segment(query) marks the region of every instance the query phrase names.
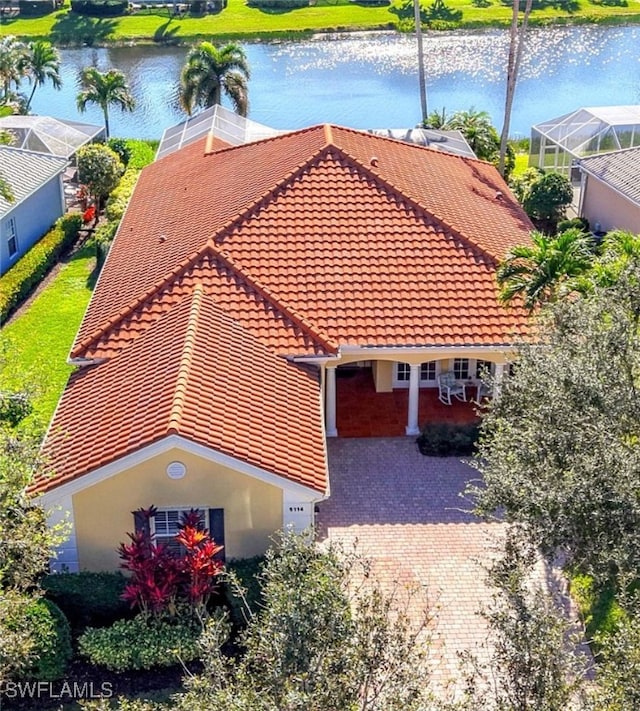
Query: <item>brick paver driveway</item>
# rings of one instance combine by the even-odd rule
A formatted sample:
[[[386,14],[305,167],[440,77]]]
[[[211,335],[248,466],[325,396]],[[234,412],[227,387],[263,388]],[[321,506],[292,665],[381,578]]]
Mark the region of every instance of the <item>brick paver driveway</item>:
[[[431,655],[434,667],[434,682],[438,686],[459,676],[457,652],[478,646],[486,637],[486,624],[476,613],[481,605],[489,601],[491,595],[484,584],[484,573],[478,561],[488,561],[496,541],[505,532],[502,524],[486,524],[465,511],[471,505],[459,496],[468,480],[477,477],[477,472],[457,458],[425,458],[418,451],[413,438],[331,439],[328,443],[331,495],[327,501],[320,504],[317,519],[320,539],[338,540],[349,545],[357,538],[359,550],[374,561],[376,570],[388,585],[394,580],[411,580],[427,586],[429,599],[437,614]]]

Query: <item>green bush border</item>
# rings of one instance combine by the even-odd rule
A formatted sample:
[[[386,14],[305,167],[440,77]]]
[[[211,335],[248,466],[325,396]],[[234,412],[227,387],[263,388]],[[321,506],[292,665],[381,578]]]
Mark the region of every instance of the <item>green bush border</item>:
[[[72,247],[77,239],[82,223],[82,216],[77,213],[62,216],[50,231],[25,253],[5,274],[0,277],[0,325],[18,307],[22,304],[44,277],[62,254]]]

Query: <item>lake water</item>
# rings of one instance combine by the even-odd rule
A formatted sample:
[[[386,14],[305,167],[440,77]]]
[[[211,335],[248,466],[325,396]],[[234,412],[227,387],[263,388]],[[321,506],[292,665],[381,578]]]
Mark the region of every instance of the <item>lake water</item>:
[[[252,71],[249,89],[251,119],[279,129],[296,128],[322,122],[331,122],[356,128],[409,127],[420,120],[415,37],[388,33],[359,33],[355,35],[321,36],[300,42],[248,43],[244,45]],[[640,27],[590,27],[531,29],[513,110],[512,135],[528,135],[531,124],[586,106],[640,103]],[[32,111],[72,119],[80,118],[75,106],[77,72],[86,65],[120,68],[128,75],[138,104],[134,114],[123,114],[115,108],[111,112],[112,135],[159,138],[165,128],[185,118],[175,104],[175,86],[187,49],[148,46],[134,47],[66,49],[62,51],[63,90],[58,92],[48,87],[37,90]],[[425,33],[426,71],[429,110],[446,107],[447,112],[474,107],[488,112],[498,127],[502,118],[508,36],[506,31],[492,30],[480,32]],[[90,108],[83,119],[102,124],[101,112]]]

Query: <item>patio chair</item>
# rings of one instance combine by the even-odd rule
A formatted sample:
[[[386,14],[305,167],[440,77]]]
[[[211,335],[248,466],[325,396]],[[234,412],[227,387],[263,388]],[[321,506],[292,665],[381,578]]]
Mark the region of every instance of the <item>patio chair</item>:
[[[456,380],[454,373],[450,371],[446,371],[438,376],[439,399],[443,404],[450,405],[452,404],[451,397],[455,396],[458,400],[466,402],[466,388],[465,383]]]

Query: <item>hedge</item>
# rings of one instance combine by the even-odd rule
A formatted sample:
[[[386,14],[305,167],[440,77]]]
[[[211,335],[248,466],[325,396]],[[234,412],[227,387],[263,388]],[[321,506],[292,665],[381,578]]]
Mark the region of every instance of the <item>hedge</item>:
[[[291,9],[305,7],[309,6],[309,0],[247,0],[247,5],[251,7],[256,7],[274,9]]]
[[[110,625],[120,618],[131,616],[130,605],[121,599],[127,580],[120,572],[83,572],[76,573],[64,573],[50,574],[43,579],[42,586],[48,599],[56,603],[66,616],[74,632],[81,632],[87,627],[102,627]]]
[[[434,423],[425,426],[416,441],[421,454],[428,456],[468,456],[474,453],[479,434],[479,424],[473,424],[458,425],[447,423]]]
[[[31,17],[42,16],[53,12],[56,8],[56,4],[51,0],[19,0],[19,12],[21,17]]]
[[[52,681],[63,677],[72,655],[71,638],[69,623],[60,608],[51,601],[44,599],[40,599],[33,602],[27,612],[28,623],[36,643],[34,652],[36,657],[34,662],[27,672],[25,676],[32,679],[47,681]]]
[[[128,0],[71,0],[71,7],[72,11],[82,15],[97,17],[106,17],[117,16],[125,14],[128,10],[129,5]]]
[[[55,263],[60,255],[73,246],[78,236],[82,223],[82,218],[81,214],[73,213],[59,219],[54,227],[27,252],[22,256],[18,262],[0,277],[0,323],[4,323],[9,314],[13,312],[29,295],[32,291],[41,281]]]

